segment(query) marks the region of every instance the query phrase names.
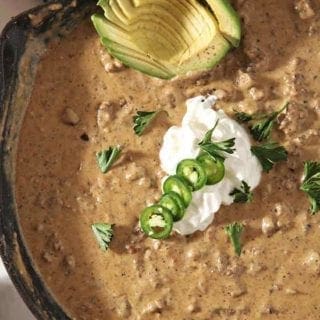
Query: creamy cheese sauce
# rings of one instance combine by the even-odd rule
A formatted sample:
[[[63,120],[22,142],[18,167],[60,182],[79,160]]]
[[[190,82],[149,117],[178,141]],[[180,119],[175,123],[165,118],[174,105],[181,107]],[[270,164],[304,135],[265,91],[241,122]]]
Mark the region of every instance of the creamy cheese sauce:
[[[240,188],[242,181],[246,182],[252,190],[257,186],[260,180],[262,168],[258,160],[251,152],[251,146],[250,139],[244,128],[235,121],[227,116],[222,110],[216,111],[212,109],[217,99],[214,95],[209,95],[208,97],[200,96],[187,100],[187,110],[182,120],[182,126],[172,126],[165,134],[159,155],[161,168],[169,175],[175,174],[178,163],[185,159],[194,159],[199,155],[200,149],[198,144],[203,138],[207,131],[213,128],[217,122],[217,124],[212,136],[212,141],[223,141],[228,139],[235,138],[235,151],[231,154],[226,154],[226,159],[224,163],[226,172],[223,180],[215,185],[207,186],[193,193],[192,200],[183,219],[174,224],[174,229],[181,234],[188,235],[198,230],[203,231],[212,223],[215,214],[219,209],[221,204],[230,205],[233,201],[233,197],[229,194],[236,188]]]
[[[244,38],[241,47],[228,55],[220,65],[210,72],[167,81],[153,79],[115,63],[105,54],[89,21],[80,25],[67,37],[51,44],[39,67],[29,107],[21,130],[16,169],[16,195],[22,232],[35,264],[47,286],[73,319],[168,319],[172,320],[241,319],[319,319],[320,281],[320,215],[310,216],[308,199],[299,189],[304,160],[320,160],[319,132],[320,128],[320,2],[305,0],[239,0],[234,3],[243,20]],[[285,98],[290,101],[287,112],[280,117],[272,137],[288,149],[288,162],[278,163],[269,174],[263,174],[252,203],[221,206],[212,224],[203,232],[198,231],[189,236],[173,235],[166,241],[154,241],[143,236],[137,229],[139,212],[149,203],[154,203],[161,196],[161,180],[165,174],[160,168],[159,154],[165,132],[172,126],[179,126],[185,113],[185,102],[188,98],[215,93],[219,98],[214,109],[222,110],[232,119],[235,109],[247,112],[278,110]],[[104,175],[97,168],[95,152],[114,144],[123,144],[125,152],[111,171]],[[141,138],[133,134],[132,119],[137,110],[150,110],[165,109],[170,117],[160,116]],[[115,223],[115,236],[107,253],[100,251],[90,226],[97,222]],[[242,255],[238,259],[224,232],[224,226],[236,220],[245,224]]]

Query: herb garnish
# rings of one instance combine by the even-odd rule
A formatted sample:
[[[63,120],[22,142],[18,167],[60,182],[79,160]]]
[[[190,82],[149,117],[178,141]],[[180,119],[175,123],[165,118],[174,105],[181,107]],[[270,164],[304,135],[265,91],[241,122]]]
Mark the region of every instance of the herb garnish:
[[[205,134],[204,138],[198,145],[200,146],[201,150],[207,153],[216,160],[224,161],[225,159],[225,155],[224,153],[232,154],[235,150],[234,146],[235,144],[235,138],[232,138],[224,141],[218,142],[213,142],[211,141],[212,137],[212,135],[219,122],[219,120],[218,119],[214,127]]]
[[[268,172],[272,169],[275,163],[281,161],[286,161],[287,159],[287,152],[285,148],[277,143],[278,142],[270,142],[262,145],[252,146],[251,148],[251,152],[257,157],[261,164],[263,169],[263,171]]]
[[[248,203],[252,201],[253,197],[253,195],[251,191],[250,190],[250,186],[244,181],[242,181],[242,183],[239,189],[237,188],[236,188],[229,194],[234,197],[234,202],[237,203]]]
[[[235,116],[238,121],[239,122],[243,123],[248,122],[252,120],[253,120],[254,116],[244,112],[241,112],[234,110],[235,112]]]
[[[244,112],[236,112],[235,116],[239,122],[251,122],[250,127],[250,131],[255,140],[260,142],[265,140],[270,137],[271,132],[273,128],[275,121],[281,112],[282,112],[286,109],[289,103],[287,101],[280,110],[267,114],[253,114],[251,115]]]
[[[122,151],[120,146],[119,145],[117,146],[111,147],[110,146],[108,150],[103,150],[97,153],[96,156],[98,165],[102,173],[106,173],[111,167],[113,164],[119,157]]]
[[[241,255],[242,246],[241,245],[241,235],[243,231],[244,226],[240,223],[236,222],[226,226],[224,229],[226,233],[229,237],[232,244],[234,248],[235,253],[239,256]]]
[[[304,165],[304,172],[302,184],[301,183],[300,189],[306,193],[308,195],[311,207],[310,208],[313,215],[317,213],[320,209],[320,164],[319,162],[315,162],[307,161]]]
[[[137,113],[133,118],[134,126],[133,128],[135,132],[138,136],[141,136],[145,130],[159,113],[165,110],[160,110],[158,111],[153,111],[149,112],[145,111],[137,111]]]
[[[115,225],[104,223],[96,223],[91,226],[92,228],[92,230],[95,236],[100,248],[101,249],[105,251],[109,248],[110,243],[113,237],[113,226]]]

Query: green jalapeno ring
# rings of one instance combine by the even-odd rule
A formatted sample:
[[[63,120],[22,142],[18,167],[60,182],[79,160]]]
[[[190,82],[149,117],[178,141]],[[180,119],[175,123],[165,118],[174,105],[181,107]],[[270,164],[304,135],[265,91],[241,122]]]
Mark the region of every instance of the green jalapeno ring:
[[[223,162],[217,159],[215,159],[211,156],[207,154],[202,154],[197,157],[197,161],[201,164],[205,171],[207,176],[207,185],[212,185],[216,184],[222,180],[224,178],[225,174],[225,167]]]
[[[186,207],[182,198],[179,194],[173,191],[169,191],[171,192],[165,193],[171,196],[175,199],[179,206],[183,211],[187,208]]]
[[[178,221],[182,219],[184,215],[185,209],[183,202],[183,201],[180,196],[176,193],[172,191],[164,194],[161,198],[159,202],[160,205],[168,209],[171,213],[173,217],[173,221]]]
[[[148,236],[154,239],[163,239],[168,238],[172,230],[173,224],[173,218],[169,210],[160,205],[152,205],[152,206],[145,208],[140,215],[140,226],[143,232]]]
[[[176,171],[177,175],[185,179],[189,184],[192,188],[193,191],[196,191],[200,189],[204,186],[206,185],[207,177],[206,173],[201,163],[196,160],[192,159],[185,159],[180,162],[177,167]]]
[[[188,207],[192,199],[192,196],[191,189],[187,181],[183,178],[179,176],[175,175],[171,176],[169,176],[165,181],[163,185],[163,189],[164,193],[168,193],[172,191],[176,192],[182,199],[185,207]]]

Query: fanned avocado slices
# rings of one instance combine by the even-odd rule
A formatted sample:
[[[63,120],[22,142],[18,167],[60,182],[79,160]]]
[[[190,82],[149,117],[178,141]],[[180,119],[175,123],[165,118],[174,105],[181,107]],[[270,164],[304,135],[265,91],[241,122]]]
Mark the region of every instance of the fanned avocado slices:
[[[224,57],[231,47],[240,45],[241,29],[239,17],[227,0],[208,0],[204,1],[190,0],[181,1],[163,0],[99,0],[98,5],[102,7],[104,14],[93,14],[92,20],[103,44],[111,55],[130,67],[152,76],[165,79],[169,79],[177,75],[183,75],[190,71],[195,71],[211,69]]]

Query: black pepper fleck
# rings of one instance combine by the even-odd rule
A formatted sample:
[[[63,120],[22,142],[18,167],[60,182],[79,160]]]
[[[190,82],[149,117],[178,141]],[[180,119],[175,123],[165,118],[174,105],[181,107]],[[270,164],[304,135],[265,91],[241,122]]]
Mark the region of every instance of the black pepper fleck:
[[[80,139],[86,142],[90,141],[89,140],[89,136],[85,133],[83,133],[80,137]]]

